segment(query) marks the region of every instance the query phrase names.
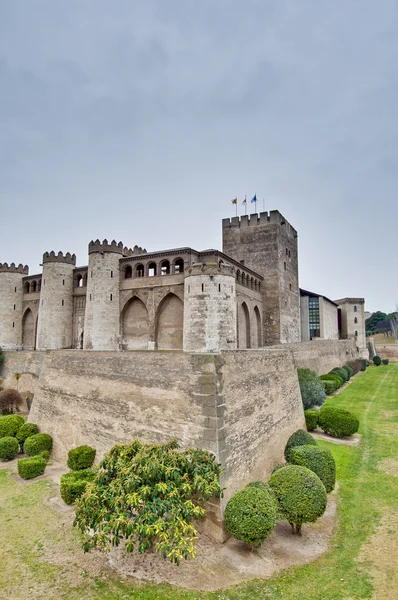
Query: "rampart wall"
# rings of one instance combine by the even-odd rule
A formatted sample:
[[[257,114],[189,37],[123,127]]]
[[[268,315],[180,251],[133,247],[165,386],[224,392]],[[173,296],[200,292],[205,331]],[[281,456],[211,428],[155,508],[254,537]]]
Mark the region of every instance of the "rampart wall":
[[[354,340],[312,340],[312,341],[295,344],[285,344],[279,347],[290,349],[293,353],[295,364],[297,368],[308,368],[314,371],[319,375],[327,373],[336,366],[342,366],[349,361],[356,359],[360,357]]]
[[[392,361],[398,361],[398,345],[388,344],[383,345],[379,344],[376,344],[376,350],[378,355],[383,359],[388,359]]]

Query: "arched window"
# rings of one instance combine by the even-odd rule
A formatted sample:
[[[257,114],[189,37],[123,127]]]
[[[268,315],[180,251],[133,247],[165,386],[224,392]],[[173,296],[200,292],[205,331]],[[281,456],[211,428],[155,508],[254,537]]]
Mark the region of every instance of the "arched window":
[[[83,286],[86,287],[87,287],[88,274],[86,273],[83,277]]]
[[[30,292],[30,286],[29,282],[26,282],[24,285],[24,293],[26,293],[26,294]]]
[[[356,329],[355,333],[355,337],[359,336],[358,335],[358,331]]]
[[[163,260],[160,265],[160,274],[163,275],[161,276],[170,274],[170,262],[167,260]]]
[[[83,279],[82,275],[79,274],[76,278],[76,286],[80,288],[83,287]]]
[[[145,273],[145,270],[143,264],[138,264],[136,267],[136,277],[139,278],[144,277]]]
[[[31,284],[31,293],[36,292],[37,288],[37,283],[36,281],[32,281]]]
[[[357,312],[357,307],[358,306],[354,305],[354,312]]]
[[[184,271],[184,260],[181,258],[177,258],[174,262],[174,273],[183,273]]]
[[[356,316],[354,319],[354,323],[357,324],[358,322],[358,320]]]
[[[238,269],[236,273],[236,281],[239,285],[240,281],[240,270]]]
[[[149,277],[156,276],[157,274],[157,264],[154,262],[150,262],[147,267],[148,271],[147,273]]]
[[[40,292],[41,290],[41,280],[38,281],[37,291]]]
[[[132,278],[132,267],[131,265],[127,265],[124,269],[124,279],[128,279]]]
[[[254,278],[252,277],[250,281],[250,286],[252,290],[255,289],[254,286]]]
[[[246,287],[248,287],[249,289],[250,285],[250,279],[249,275],[246,275]]]

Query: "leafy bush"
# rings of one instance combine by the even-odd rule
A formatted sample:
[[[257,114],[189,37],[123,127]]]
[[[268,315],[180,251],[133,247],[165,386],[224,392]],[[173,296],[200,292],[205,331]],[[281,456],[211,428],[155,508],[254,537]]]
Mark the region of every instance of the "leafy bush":
[[[331,372],[336,374],[343,379],[343,382],[347,382],[348,380],[348,375],[346,371],[344,369],[340,368],[336,368],[331,371]]]
[[[302,400],[305,409],[311,408],[314,406],[322,406],[326,396],[323,384],[317,374],[309,369],[304,369],[298,368],[298,377]]]
[[[289,521],[292,527],[293,532],[301,534],[301,527],[303,523],[310,522],[315,522],[318,518],[324,514],[327,502],[327,496],[325,487],[317,475],[309,469],[305,467],[293,465],[289,465],[284,468],[277,471],[271,476],[270,483],[278,501],[279,513],[280,517]]]
[[[306,431],[302,429],[299,429],[291,435],[286,444],[284,451],[284,455],[287,462],[290,462],[290,453],[293,448],[297,446],[306,445],[312,445],[316,446],[317,444],[316,440]]]
[[[17,432],[22,425],[23,425],[25,421],[23,417],[19,415],[9,415],[0,417],[0,438],[5,437],[16,437]]]
[[[278,463],[273,469],[272,473],[273,473],[282,468],[283,468],[289,464],[290,463],[285,462],[283,463]]]
[[[380,366],[381,364],[381,360],[380,356],[376,355],[373,358],[373,362],[375,366]]]
[[[236,493],[228,502],[225,511],[225,525],[228,532],[237,539],[245,542],[249,544],[253,547],[258,545],[267,538],[275,526],[277,517],[277,508],[274,497],[266,489],[249,486],[244,489]]]
[[[328,380],[332,379],[336,384],[336,390],[344,384],[344,381],[342,377],[341,377],[336,373],[329,373],[325,375],[320,376],[322,380]]]
[[[25,422],[18,430],[16,436],[19,442],[22,451],[24,443],[28,437],[30,437],[36,434],[40,431],[39,430],[37,425],[32,423],[27,423]]]
[[[361,371],[363,362],[362,359],[356,359],[351,361],[350,361],[346,364],[349,366],[350,366],[353,371],[353,374],[355,374]]]
[[[68,456],[67,465],[72,471],[84,470],[92,466],[96,455],[96,450],[86,445],[83,445],[72,449],[68,452]]]
[[[336,389],[336,383],[334,380],[328,379],[323,379],[322,382],[324,386],[325,391],[327,395],[331,395]]]
[[[34,456],[29,458],[23,458],[18,460],[18,472],[20,476],[24,479],[31,479],[40,475],[44,473],[47,462],[42,456]]]
[[[334,489],[336,480],[336,464],[332,454],[328,449],[307,445],[292,448],[290,463],[308,468],[318,476],[324,485],[327,493],[331,492]]]
[[[5,460],[10,460],[14,459],[18,452],[19,448],[18,440],[14,437],[8,436],[0,438],[0,459]]]
[[[388,365],[389,363],[389,359],[383,359],[382,362],[383,365]]]
[[[0,410],[5,411],[12,413],[20,407],[23,403],[23,399],[20,393],[16,389],[10,388],[4,388],[0,393]]]
[[[24,444],[24,452],[29,456],[35,456],[40,454],[44,450],[51,451],[52,447],[52,437],[48,434],[43,433],[39,433],[31,436],[27,438]]]
[[[312,431],[316,429],[317,428],[318,420],[318,411],[316,410],[305,410],[304,413],[307,429],[308,431]]]
[[[96,473],[94,469],[89,468],[76,471],[62,475],[60,485],[60,494],[65,503],[69,505],[74,504],[77,500],[85,491],[88,483],[94,480]]]
[[[221,466],[215,462],[215,456],[204,450],[188,448],[181,451],[176,441],[161,445],[142,444],[136,440],[130,443],[113,447],[100,463],[98,475],[76,504],[75,524],[85,536],[83,547],[86,552],[94,547],[105,549],[112,545],[119,545],[124,539],[126,552],[132,552],[136,546],[141,553],[153,549],[177,565],[181,559],[195,556],[195,540],[197,536],[193,521],[205,515],[204,503],[212,496],[220,496],[222,492],[219,481]]]
[[[368,361],[366,359],[362,359],[361,362],[361,371],[365,372],[368,364]]]
[[[342,368],[342,370],[344,370],[347,375],[347,381],[349,381],[351,377],[351,372],[352,372],[350,368],[346,365],[345,364]]]
[[[46,462],[48,462],[50,458],[50,451],[46,450],[42,450],[37,456],[40,456],[46,460]]]
[[[318,423],[322,430],[334,437],[342,437],[351,435],[357,432],[359,427],[359,422],[356,416],[352,413],[348,411],[330,406],[324,406],[319,412]]]

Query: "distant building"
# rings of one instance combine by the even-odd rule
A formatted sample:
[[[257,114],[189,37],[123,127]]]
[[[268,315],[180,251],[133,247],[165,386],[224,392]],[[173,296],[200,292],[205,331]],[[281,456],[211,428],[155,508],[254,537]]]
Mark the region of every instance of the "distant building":
[[[365,302],[364,298],[345,298],[334,301],[338,306],[340,339],[351,339],[355,340],[357,346],[362,354],[366,353],[367,344],[366,344],[365,321],[365,313],[364,308]]]
[[[301,326],[301,341],[304,342],[316,339],[335,340],[339,340],[338,319],[338,307],[336,303],[326,297],[306,290],[300,289],[300,304]]]

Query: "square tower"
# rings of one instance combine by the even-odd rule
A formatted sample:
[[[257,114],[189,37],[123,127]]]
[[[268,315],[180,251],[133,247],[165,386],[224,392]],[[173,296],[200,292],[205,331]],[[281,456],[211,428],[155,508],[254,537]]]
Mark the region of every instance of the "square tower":
[[[256,272],[264,277],[264,283],[262,287],[263,305],[263,335],[264,345],[270,345],[282,343],[292,343],[300,341],[300,310],[298,276],[298,251],[297,232],[278,211],[272,211],[227,219],[223,219],[223,253]]]

